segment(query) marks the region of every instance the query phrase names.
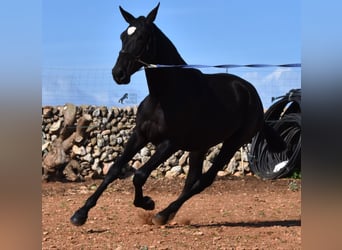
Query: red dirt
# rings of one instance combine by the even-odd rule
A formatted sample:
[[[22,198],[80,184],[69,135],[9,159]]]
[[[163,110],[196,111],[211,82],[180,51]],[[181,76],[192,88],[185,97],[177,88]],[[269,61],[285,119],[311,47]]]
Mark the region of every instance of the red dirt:
[[[91,210],[86,224],[80,227],[73,226],[68,220],[76,209],[80,207],[102,180],[97,180],[80,183],[63,183],[55,182],[42,184],[42,249],[138,249],[142,250],[155,249],[301,249],[301,180],[283,179],[272,181],[265,181],[250,177],[225,177],[217,178],[213,185],[184,204],[174,219],[168,225],[162,226],[149,225],[149,219],[150,213],[133,206],[133,186],[130,179],[116,181],[107,189],[99,200],[97,206]],[[177,179],[149,179],[144,188],[145,194],[151,196],[157,204],[154,213],[161,210],[177,197],[182,188],[184,180]]]

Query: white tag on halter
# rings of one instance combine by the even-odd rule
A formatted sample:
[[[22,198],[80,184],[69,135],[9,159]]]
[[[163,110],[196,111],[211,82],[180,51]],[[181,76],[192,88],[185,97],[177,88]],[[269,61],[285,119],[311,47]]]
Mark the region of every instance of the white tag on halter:
[[[130,35],[131,35],[135,32],[136,28],[135,26],[132,26],[127,29],[127,34]]]

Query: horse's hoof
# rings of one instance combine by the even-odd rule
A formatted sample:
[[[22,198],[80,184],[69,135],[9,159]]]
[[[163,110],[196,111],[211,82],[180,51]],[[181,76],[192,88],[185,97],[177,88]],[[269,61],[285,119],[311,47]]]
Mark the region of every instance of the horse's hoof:
[[[159,213],[157,213],[152,219],[152,223],[155,225],[160,225],[158,226],[165,225],[167,222],[168,220],[169,219]]]
[[[144,209],[145,210],[154,210],[155,206],[155,204],[153,200],[148,196],[144,196],[142,201],[134,201],[134,204],[136,207],[140,207]]]
[[[81,226],[86,223],[87,217],[87,213],[82,212],[79,210],[77,210],[70,219],[71,223],[76,226]]]
[[[164,215],[160,214],[162,213],[157,213],[152,219],[152,223],[155,225],[164,225],[166,224],[174,218],[176,214],[176,212],[172,213],[168,216],[168,217]]]
[[[142,207],[146,210],[154,210],[155,206],[155,202],[152,200],[153,199],[147,196],[145,196],[144,199],[144,207]]]

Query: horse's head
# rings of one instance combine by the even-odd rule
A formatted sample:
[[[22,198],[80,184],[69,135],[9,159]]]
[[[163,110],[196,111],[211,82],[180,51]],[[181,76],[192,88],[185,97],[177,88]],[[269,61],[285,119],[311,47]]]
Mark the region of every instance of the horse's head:
[[[120,6],[120,11],[122,15],[129,25],[127,29],[122,33],[120,37],[122,41],[122,47],[114,67],[112,70],[113,79],[119,84],[128,84],[130,81],[130,77],[144,65],[144,61],[149,51],[151,43],[151,36],[153,28],[152,24],[156,17],[159,5],[159,4],[145,17],[141,16],[136,18],[131,14],[126,11]]]

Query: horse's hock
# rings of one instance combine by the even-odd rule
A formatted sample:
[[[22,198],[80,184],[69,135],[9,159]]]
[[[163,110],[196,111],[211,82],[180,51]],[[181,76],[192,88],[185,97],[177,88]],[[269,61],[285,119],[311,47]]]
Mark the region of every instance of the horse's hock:
[[[135,120],[137,107],[130,107],[120,108],[114,107],[108,108],[103,106],[99,107],[95,106],[76,106],[72,104],[67,104],[63,106],[48,106],[42,107],[42,172],[44,180],[63,179],[71,181],[78,181],[90,178],[101,178],[107,173],[110,166],[123,151],[124,146],[131,134],[132,129],[135,125]],[[180,150],[157,168],[151,175],[153,177],[185,177],[189,168],[188,163],[188,152],[184,152]],[[235,155],[229,163],[217,174],[223,176],[228,174],[241,175],[250,173],[247,154],[245,150],[241,148]],[[148,160],[155,150],[153,144],[147,144],[129,163],[133,168],[138,168]],[[211,166],[213,158],[218,154],[221,145],[219,144],[209,150],[203,165],[204,172]]]

